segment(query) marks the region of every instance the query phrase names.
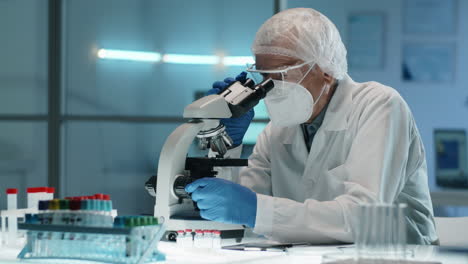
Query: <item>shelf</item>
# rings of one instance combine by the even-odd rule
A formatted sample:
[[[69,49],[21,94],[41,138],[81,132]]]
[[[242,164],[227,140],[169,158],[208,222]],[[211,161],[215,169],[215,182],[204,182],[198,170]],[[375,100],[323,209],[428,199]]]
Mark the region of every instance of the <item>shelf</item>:
[[[433,206],[468,206],[468,191],[458,191],[449,190],[445,191],[439,191],[431,192],[431,195]]]

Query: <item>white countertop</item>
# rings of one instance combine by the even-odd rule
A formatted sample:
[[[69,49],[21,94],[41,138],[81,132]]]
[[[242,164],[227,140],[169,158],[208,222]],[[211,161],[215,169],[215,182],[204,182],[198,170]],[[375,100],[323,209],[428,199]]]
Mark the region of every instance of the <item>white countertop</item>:
[[[175,243],[164,242],[160,242],[159,249],[166,254],[167,259],[164,263],[230,263],[272,264],[279,263],[293,264],[298,263],[318,264],[322,262],[322,256],[328,254],[350,254],[354,250],[352,246],[312,246],[292,248],[286,252],[243,251],[226,250],[216,249],[202,249],[198,248],[184,249],[179,248]],[[426,261],[433,261],[450,264],[468,264],[468,253],[457,253],[459,254],[439,252],[439,247],[433,246],[409,246],[408,248],[415,254],[409,260]],[[19,260],[15,258],[21,249],[15,248],[0,248],[0,263],[22,263],[26,262],[31,263],[78,263],[83,264],[84,262],[57,260]],[[92,264],[97,262],[88,262]]]

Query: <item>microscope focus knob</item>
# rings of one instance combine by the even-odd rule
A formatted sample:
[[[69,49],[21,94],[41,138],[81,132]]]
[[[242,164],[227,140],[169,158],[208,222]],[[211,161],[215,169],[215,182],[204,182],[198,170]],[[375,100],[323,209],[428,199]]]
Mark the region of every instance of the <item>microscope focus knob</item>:
[[[187,185],[193,182],[195,180],[194,179],[188,176],[182,175],[178,175],[175,180],[174,183],[173,189],[176,196],[181,199],[191,199],[190,195],[185,190],[186,185]]]

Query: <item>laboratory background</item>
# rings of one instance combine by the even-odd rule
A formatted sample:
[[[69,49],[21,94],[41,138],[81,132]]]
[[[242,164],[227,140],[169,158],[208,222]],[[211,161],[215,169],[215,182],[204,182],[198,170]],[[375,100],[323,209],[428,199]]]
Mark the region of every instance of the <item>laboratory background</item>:
[[[468,0],[396,0],[392,1],[358,0],[292,0],[288,1],[256,0],[219,1],[159,0],[0,0],[0,161],[0,210],[6,209],[7,203],[5,192],[6,188],[18,188],[18,208],[26,207],[26,191],[27,187],[48,186],[55,187],[55,195],[59,197],[99,193],[109,194],[119,214],[153,215],[155,199],[145,190],[145,182],[157,172],[159,155],[166,139],[173,130],[185,121],[182,115],[185,106],[204,95],[215,81],[239,74],[253,58],[250,48],[256,32],[263,22],[283,8],[311,7],[328,16],[336,25],[348,50],[349,75],[357,82],[376,81],[395,88],[407,102],[416,120],[426,151],[430,190],[436,216],[468,216],[468,184],[466,132],[468,128],[468,19]],[[256,108],[255,118],[244,139],[243,157],[249,157],[258,135],[270,120],[262,102]]]

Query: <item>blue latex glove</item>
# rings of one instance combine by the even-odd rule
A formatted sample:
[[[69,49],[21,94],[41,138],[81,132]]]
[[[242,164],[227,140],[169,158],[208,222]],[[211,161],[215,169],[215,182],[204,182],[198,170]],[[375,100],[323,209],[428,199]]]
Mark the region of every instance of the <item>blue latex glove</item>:
[[[232,138],[234,145],[233,147],[239,146],[242,142],[242,140],[250,124],[250,123],[254,116],[254,110],[252,109],[247,112],[247,113],[240,117],[236,118],[229,118],[221,119],[221,123],[226,127],[226,131],[228,135]],[[212,89],[207,92],[208,95],[213,94],[217,94],[226,88],[227,86],[236,81],[245,82],[247,76],[247,72],[241,72],[235,79],[231,78],[227,78],[223,81],[218,81],[213,83]]]
[[[239,224],[246,225],[252,228],[255,226],[257,203],[257,198],[256,193],[241,185],[223,179],[207,177],[195,181],[185,187],[186,192],[191,193],[192,200],[196,202],[202,218],[215,221],[232,224]]]

